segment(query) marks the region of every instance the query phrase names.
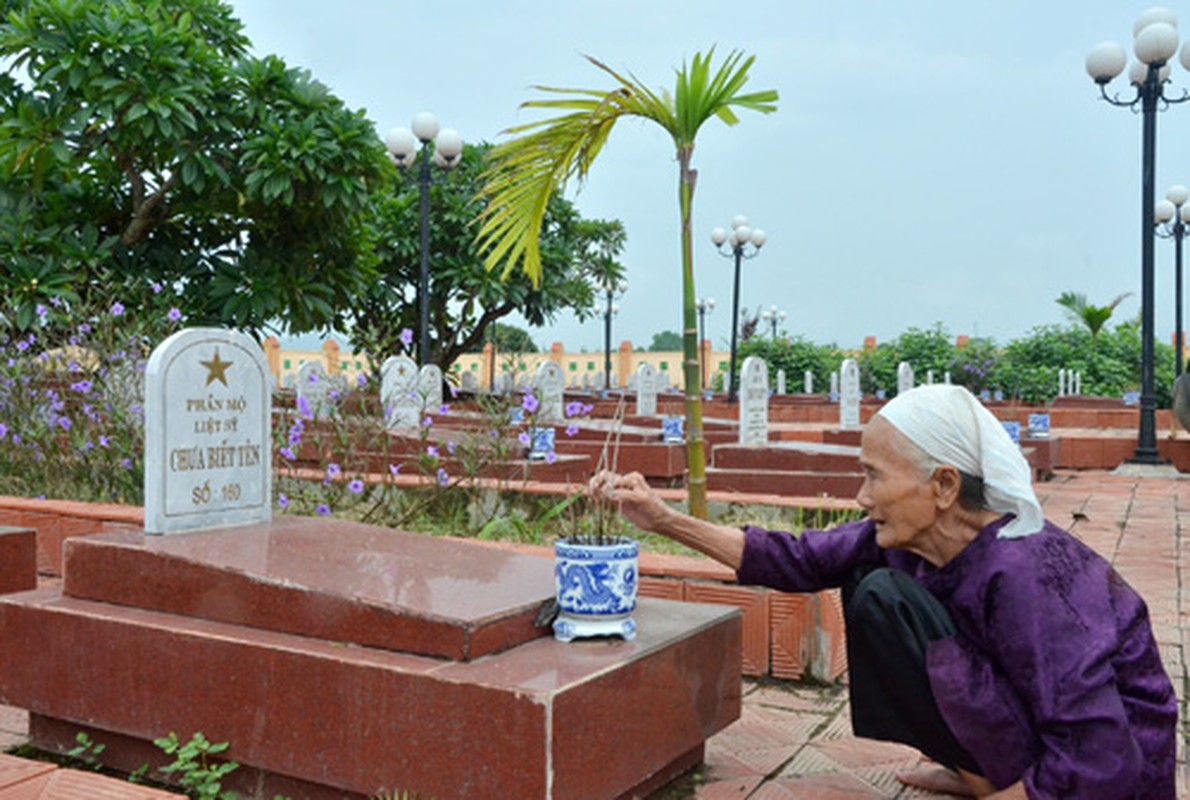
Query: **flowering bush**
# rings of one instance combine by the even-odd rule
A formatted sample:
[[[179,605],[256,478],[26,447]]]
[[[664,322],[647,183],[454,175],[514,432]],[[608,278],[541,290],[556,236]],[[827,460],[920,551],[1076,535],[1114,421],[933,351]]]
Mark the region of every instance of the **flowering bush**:
[[[44,304],[37,304],[32,320],[25,320],[10,303],[0,300],[0,492],[135,504],[143,503],[143,372],[152,348],[182,324],[171,293],[157,283],[146,282],[130,287],[128,295],[97,307],[87,306],[70,295],[50,296]],[[130,306],[141,310],[137,315],[126,313]]]

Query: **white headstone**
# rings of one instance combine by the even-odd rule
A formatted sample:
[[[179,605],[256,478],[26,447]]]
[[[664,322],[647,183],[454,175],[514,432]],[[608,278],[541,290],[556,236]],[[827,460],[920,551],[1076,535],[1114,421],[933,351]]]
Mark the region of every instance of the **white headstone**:
[[[416,364],[410,356],[403,355],[387,358],[381,366],[381,403],[386,415],[385,426],[392,428],[415,428],[419,423],[423,406],[422,399],[418,391],[419,375]]]
[[[434,413],[444,404],[443,384],[443,373],[440,367],[434,364],[423,365],[418,374],[418,381],[417,390],[423,401],[423,410]]]
[[[1073,394],[1077,396],[1081,396],[1082,392],[1081,384],[1082,376],[1081,370],[1074,373],[1074,383]]]
[[[808,394],[812,394],[814,390],[814,373],[810,370],[806,370],[804,373],[804,393]]]
[[[744,360],[741,372],[739,426],[739,443],[746,445],[765,444],[768,440],[768,419],[769,389],[766,363],[762,358],[750,356]]]
[[[832,398],[839,398],[839,371],[833,371],[830,376],[830,394]]]
[[[162,534],[265,522],[271,520],[271,389],[273,381],[265,354],[258,343],[238,331],[199,328],[182,330],[170,336],[152,352],[145,371],[145,533]]]
[[[597,391],[603,391],[606,387],[606,377],[602,371],[600,371],[595,373],[593,388]]]
[[[283,388],[294,388],[296,383],[296,378],[294,373],[288,373],[283,376],[282,383]]]
[[[840,380],[840,428],[844,430],[851,430],[860,428],[860,374],[858,365],[855,359],[847,358],[842,364]]]
[[[1067,392],[1066,389],[1066,371],[1063,367],[1058,370],[1058,391],[1057,393],[1059,397],[1065,396]]]
[[[320,361],[310,361],[301,364],[298,370],[295,385],[296,396],[300,407],[308,407],[311,415],[315,418],[324,418],[329,415],[331,406],[330,394],[333,385]]]
[[[590,373],[583,373],[581,377],[581,382],[580,382],[582,390],[589,390],[591,387],[591,378]]]
[[[897,395],[903,394],[914,388],[914,371],[909,363],[903,361],[898,364],[897,371]]]
[[[641,363],[636,372],[637,385],[636,406],[636,414],[642,416],[653,416],[657,414],[657,386],[659,382],[656,369],[650,363]]]
[[[537,415],[539,421],[546,424],[560,423],[564,421],[563,402],[565,387],[565,377],[561,367],[553,361],[546,361],[539,365],[536,372],[535,387],[538,396],[539,404]]]
[[[927,371],[926,384],[929,385],[933,385],[935,377],[933,368]]]
[[[776,376],[776,394],[781,395],[786,394],[786,372],[782,369],[778,369]]]
[[[464,391],[475,392],[478,388],[478,379],[475,373],[470,371],[463,371],[461,378],[461,386]]]
[[[944,372],[943,382],[948,385],[951,383],[951,373],[948,371]]]

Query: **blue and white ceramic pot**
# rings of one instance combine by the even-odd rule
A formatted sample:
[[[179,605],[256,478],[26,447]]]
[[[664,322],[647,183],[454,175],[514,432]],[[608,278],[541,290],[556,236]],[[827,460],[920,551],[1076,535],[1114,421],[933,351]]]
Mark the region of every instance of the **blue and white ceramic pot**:
[[[636,606],[638,577],[639,545],[635,540],[625,537],[617,537],[607,544],[593,545],[561,540],[555,543],[555,581],[559,612],[553,624],[556,639],[563,641],[596,636],[619,636],[629,641],[636,636],[636,625],[631,615]]]

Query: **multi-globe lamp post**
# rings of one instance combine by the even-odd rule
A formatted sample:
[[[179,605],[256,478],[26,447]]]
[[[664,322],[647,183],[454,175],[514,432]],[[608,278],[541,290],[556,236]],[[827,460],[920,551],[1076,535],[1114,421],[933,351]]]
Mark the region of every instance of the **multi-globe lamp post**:
[[[418,292],[419,345],[417,361],[421,364],[428,364],[430,360],[429,329],[429,225],[430,186],[432,181],[431,161],[444,170],[449,170],[456,166],[463,151],[463,141],[459,133],[452,129],[439,129],[439,121],[431,112],[421,112],[414,117],[410,129],[392,128],[386,136],[386,147],[396,166],[403,171],[411,165],[417,156],[419,141],[421,145],[418,179],[420,190],[420,262]],[[434,142],[432,157],[429,145]]]
[[[758,254],[768,238],[762,229],[750,227],[745,216],[738,215],[732,219],[730,233],[723,228],[714,228],[711,233],[711,239],[718,249],[719,253],[725,257],[734,258],[734,278],[729,373],[728,390],[728,402],[734,404],[736,397],[738,377],[736,366],[739,320],[739,303],[741,264],[743,260],[753,258]]]
[[[712,312],[715,306],[714,298],[697,299],[695,306],[698,314],[699,338],[698,346],[699,350],[700,374],[700,390],[705,390],[707,383],[707,363],[708,354],[704,345],[705,341],[705,315]]]
[[[1186,223],[1190,221],[1190,205],[1186,204],[1190,196],[1190,191],[1184,185],[1176,185],[1169,188],[1166,193],[1166,199],[1158,202],[1155,207],[1155,219],[1158,227],[1156,233],[1163,238],[1172,238],[1175,243],[1175,349],[1176,353],[1175,368],[1175,378],[1182,375],[1184,363],[1183,290],[1183,241],[1186,231]]]
[[[1178,51],[1179,40],[1174,12],[1165,7],[1156,7],[1145,11],[1133,26],[1133,51],[1137,59],[1128,69],[1128,79],[1135,88],[1135,97],[1127,100],[1107,93],[1107,85],[1126,68],[1128,58],[1124,47],[1115,42],[1102,42],[1091,49],[1086,60],[1086,70],[1100,88],[1102,99],[1112,105],[1142,111],[1142,129],[1141,267],[1142,271],[1141,320],[1141,390],[1138,441],[1132,460],[1135,464],[1161,464],[1156,444],[1154,377],[1154,312],[1155,300],[1154,255],[1156,116],[1157,108],[1183,102],[1190,98],[1184,91],[1180,97],[1166,97],[1164,88],[1171,71],[1169,61]],[[1190,47],[1182,47],[1180,59],[1183,66],[1190,70]]]
[[[778,324],[786,319],[786,312],[779,309],[774,305],[768,310],[761,313],[761,318],[765,321],[771,323],[771,332],[773,341],[776,341],[778,332]]]
[[[614,301],[616,297],[625,295],[628,289],[628,283],[622,280],[610,282],[604,285],[603,289],[606,294],[606,303],[603,313],[605,325],[605,374],[604,388],[611,390],[611,343],[612,317],[619,312],[619,306]]]

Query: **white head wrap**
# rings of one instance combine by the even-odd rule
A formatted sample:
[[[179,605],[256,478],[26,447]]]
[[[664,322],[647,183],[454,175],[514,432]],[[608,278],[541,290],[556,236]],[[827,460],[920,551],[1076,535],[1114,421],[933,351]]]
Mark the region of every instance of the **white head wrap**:
[[[919,386],[897,396],[882,407],[878,413],[933,459],[983,479],[985,500],[991,510],[1016,516],[997,533],[1000,538],[1015,538],[1039,532],[1044,524],[1044,516],[1032,487],[1030,468],[1022,453],[998,420],[966,388],[945,384]]]

